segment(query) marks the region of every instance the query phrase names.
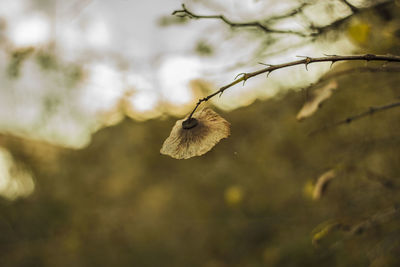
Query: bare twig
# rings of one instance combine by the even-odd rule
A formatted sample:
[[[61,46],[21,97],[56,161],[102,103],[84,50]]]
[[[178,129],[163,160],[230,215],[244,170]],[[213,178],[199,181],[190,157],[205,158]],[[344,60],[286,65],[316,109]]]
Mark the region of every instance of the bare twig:
[[[325,126],[319,129],[313,131],[309,133],[309,135],[313,135],[319,132],[335,127],[345,124],[349,124],[352,122],[374,114],[375,113],[394,108],[399,107],[400,107],[400,102],[396,102],[385,105],[372,107],[371,107],[366,111],[363,112],[346,118],[346,119],[341,120]]]
[[[382,210],[363,221],[356,225],[351,228],[350,233],[352,235],[359,235],[373,227],[386,223],[395,218],[399,216],[399,209],[397,205],[393,206],[395,207],[391,207],[384,210]]]
[[[341,231],[346,234],[342,239],[337,241],[331,246],[331,250],[337,247],[342,243],[364,233],[365,232],[375,227],[377,227],[390,222],[399,218],[399,208],[396,204],[392,207],[386,208],[381,210],[362,221],[355,225],[350,225],[346,223],[340,222],[332,222],[327,224],[322,230],[318,232],[313,236],[312,243],[317,246],[326,236],[333,232],[337,231]]]
[[[311,4],[307,2],[303,2],[305,3],[299,4],[301,5],[297,7],[292,10],[289,11],[285,14],[269,17],[269,18],[263,21],[263,22],[267,24],[277,20],[285,19],[296,15],[302,13],[305,8]]]
[[[254,27],[259,29],[267,33],[274,34],[289,34],[296,35],[302,37],[310,37],[314,38],[331,30],[339,28],[342,25],[349,21],[352,16],[365,10],[368,10],[372,8],[378,8],[384,6],[393,2],[393,0],[384,1],[375,5],[370,6],[361,8],[356,7],[346,0],[341,1],[352,10],[351,14],[330,23],[326,25],[320,26],[316,26],[311,24],[308,29],[304,32],[288,30],[284,30],[274,29],[267,26],[269,23],[273,23],[278,20],[284,19],[299,14],[304,14],[303,11],[310,3],[303,3],[298,7],[292,10],[285,14],[271,17],[263,21],[262,23],[258,21],[248,22],[233,22],[224,16],[222,15],[200,15],[188,10],[184,4],[182,4],[182,9],[176,10],[171,14],[180,17],[187,17],[193,19],[217,19],[221,20],[228,25],[232,27]]]
[[[232,27],[254,27],[258,28],[267,33],[284,34],[292,34],[297,35],[302,37],[306,37],[310,35],[300,32],[288,30],[284,30],[272,29],[257,21],[251,22],[247,22],[243,23],[233,22],[222,15],[199,15],[192,12],[188,10],[184,4],[182,4],[182,10],[176,10],[171,14],[181,17],[188,17],[192,19],[217,19],[221,20],[225,23]],[[291,14],[296,14],[299,9],[292,11],[288,14],[283,15],[282,18],[288,17]],[[271,20],[275,20],[279,19],[279,17],[272,17]],[[300,9],[301,10],[304,8],[302,7]]]
[[[380,55],[367,54],[363,55],[343,56],[333,55],[321,57],[304,57],[304,59],[289,62],[281,64],[273,65],[268,65],[268,67],[262,69],[254,72],[246,73],[239,74],[240,77],[232,82],[222,87],[217,91],[201,99],[199,99],[195,107],[187,119],[190,120],[193,114],[201,103],[207,101],[216,95],[221,94],[227,89],[241,82],[244,82],[249,79],[255,76],[265,73],[269,74],[275,70],[297,65],[305,64],[306,69],[309,64],[319,62],[330,62],[332,63],[340,61],[353,61],[357,60],[374,61],[400,62],[400,56],[386,55]]]
[[[391,179],[374,171],[370,170],[365,170],[365,175],[367,179],[378,183],[386,189],[388,189],[392,190],[397,188],[396,184],[392,181],[397,179]]]

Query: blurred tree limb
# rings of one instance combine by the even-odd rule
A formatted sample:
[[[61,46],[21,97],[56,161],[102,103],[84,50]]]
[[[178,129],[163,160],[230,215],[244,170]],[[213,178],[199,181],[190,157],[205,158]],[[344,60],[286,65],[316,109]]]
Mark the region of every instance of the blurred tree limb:
[[[342,120],[326,125],[323,127],[319,129],[313,131],[309,133],[310,136],[320,132],[326,130],[342,125],[346,124],[350,124],[352,122],[374,114],[378,112],[381,112],[389,109],[396,108],[400,107],[400,100],[399,102],[395,102],[384,105],[378,106],[370,106],[368,110],[352,116],[350,116]]]
[[[399,218],[399,209],[397,205],[381,210],[367,218],[361,221],[356,224],[352,225],[336,221],[324,223],[319,229],[315,230],[312,239],[312,244],[317,247],[320,245],[321,241],[331,234],[336,231],[341,231],[346,234],[344,238],[333,245],[334,248],[340,244],[340,243],[359,235],[375,227],[382,225],[391,221]]]
[[[181,10],[176,10],[171,14],[180,17],[188,17],[191,19],[217,19],[221,20],[225,23],[232,27],[255,27],[267,33],[286,34],[293,34],[298,35],[306,38],[307,34],[300,32],[288,30],[280,30],[271,28],[267,26],[270,22],[290,17],[302,12],[302,10],[309,4],[303,3],[302,5],[286,14],[270,18],[262,23],[257,21],[251,22],[240,23],[234,22],[227,18],[223,15],[199,15],[194,13],[186,8],[186,7],[183,3]]]
[[[182,9],[173,11],[172,15],[184,18],[187,17],[191,19],[217,19],[232,27],[252,27],[257,28],[268,34],[290,34],[302,37],[310,37],[314,38],[331,30],[336,29],[347,22],[353,16],[363,11],[380,8],[395,1],[392,0],[385,1],[365,7],[358,8],[346,0],[339,1],[350,9],[350,14],[342,18],[339,18],[326,25],[320,26],[315,26],[313,23],[309,22],[309,26],[304,31],[284,30],[275,29],[269,26],[268,25],[287,18],[300,14],[304,15],[305,8],[313,4],[312,2],[303,2],[297,7],[284,14],[276,16],[273,16],[261,21],[241,22],[235,22],[227,18],[223,14],[213,15],[203,15],[197,14],[190,10],[182,3]]]

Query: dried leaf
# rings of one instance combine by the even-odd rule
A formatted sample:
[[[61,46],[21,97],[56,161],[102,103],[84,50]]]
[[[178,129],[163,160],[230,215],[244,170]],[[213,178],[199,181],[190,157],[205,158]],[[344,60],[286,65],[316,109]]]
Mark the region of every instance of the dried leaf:
[[[328,221],[318,226],[313,230],[312,243],[315,247],[318,247],[323,239],[324,239],[330,234],[335,231],[340,230],[342,230],[347,227],[338,222],[332,221]]]
[[[327,99],[332,95],[332,91],[336,89],[337,89],[338,85],[336,81],[334,80],[333,80],[323,87],[314,91],[313,94],[312,98],[303,105],[302,109],[298,112],[297,116],[297,120],[302,120],[310,116],[320,107],[321,103]]]
[[[313,199],[316,200],[320,199],[322,196],[327,187],[327,186],[332,179],[335,178],[336,174],[335,170],[329,170],[321,175],[318,179],[315,185],[313,192]]]
[[[189,129],[184,129],[181,124],[187,119],[178,120],[172,130],[169,137],[165,141],[160,151],[162,154],[170,156],[177,159],[187,159],[195,156],[199,156],[204,154],[213,148],[221,139],[226,138],[230,135],[230,125],[227,121],[212,110],[208,108],[205,108],[193,114],[193,118],[197,120],[197,125]]]

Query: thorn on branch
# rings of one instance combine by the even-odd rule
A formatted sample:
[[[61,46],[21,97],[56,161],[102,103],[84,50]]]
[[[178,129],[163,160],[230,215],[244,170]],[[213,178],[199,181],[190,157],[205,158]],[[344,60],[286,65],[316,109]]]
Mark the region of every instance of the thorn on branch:
[[[246,80],[250,77],[249,74],[245,73],[239,73],[234,79],[234,80],[238,80],[236,79],[240,76],[241,76],[243,77],[239,78],[243,80],[243,87],[245,84]]]
[[[305,58],[305,60],[304,64],[307,71],[308,71],[308,66],[311,62],[312,64],[312,59],[310,57],[306,56],[296,56],[298,57]]]
[[[182,10],[182,11],[187,12],[188,11],[184,3],[181,4]]]
[[[333,64],[339,60],[333,59],[331,61],[330,68],[332,68]],[[334,57],[336,57],[335,55]]]
[[[335,57],[338,55],[334,54],[325,54],[325,53],[322,55],[329,57]]]
[[[275,66],[271,64],[261,63],[263,62],[259,62],[257,63],[268,67],[273,67]]]
[[[307,60],[310,60],[311,62],[311,58],[308,56],[304,56],[298,55],[295,57],[303,58]]]
[[[236,80],[239,76],[243,75],[244,76],[247,74],[245,73],[239,73],[239,74],[235,76],[234,80]]]

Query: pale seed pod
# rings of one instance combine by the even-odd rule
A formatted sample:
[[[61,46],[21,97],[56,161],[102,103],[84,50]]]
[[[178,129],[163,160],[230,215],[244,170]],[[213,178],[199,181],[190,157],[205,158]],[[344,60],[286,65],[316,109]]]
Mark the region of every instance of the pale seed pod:
[[[195,112],[190,120],[185,119],[179,120],[176,122],[169,136],[165,141],[160,151],[161,154],[167,155],[177,159],[187,159],[195,156],[199,156],[204,154],[211,150],[221,139],[226,138],[230,135],[230,123],[209,108],[205,108],[197,112]]]

